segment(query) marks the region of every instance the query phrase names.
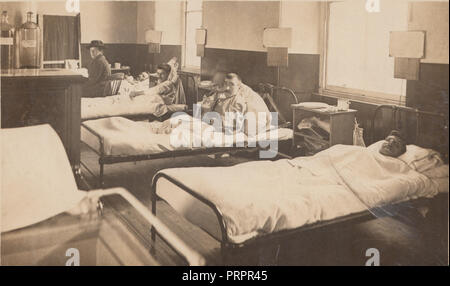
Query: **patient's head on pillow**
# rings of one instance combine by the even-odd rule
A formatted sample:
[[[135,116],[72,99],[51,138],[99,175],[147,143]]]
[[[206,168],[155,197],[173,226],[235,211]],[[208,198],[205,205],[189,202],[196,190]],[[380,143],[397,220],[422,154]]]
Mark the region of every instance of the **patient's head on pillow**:
[[[385,142],[383,142],[379,151],[382,155],[393,157],[397,157],[405,153],[406,151],[406,142],[403,136],[400,132],[396,130],[392,130],[389,135],[385,138]]]

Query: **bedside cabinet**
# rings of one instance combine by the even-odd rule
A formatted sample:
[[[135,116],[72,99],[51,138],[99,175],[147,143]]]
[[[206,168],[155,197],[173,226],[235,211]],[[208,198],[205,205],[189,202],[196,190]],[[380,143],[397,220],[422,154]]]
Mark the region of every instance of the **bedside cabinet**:
[[[293,105],[292,104],[293,114],[293,150],[297,149],[300,143],[307,137],[310,139],[317,140],[321,143],[329,145],[328,147],[339,144],[353,145],[353,133],[355,121],[356,110],[349,109],[344,111],[327,111],[323,109],[314,109]],[[317,139],[317,137],[308,135],[299,131],[298,125],[302,120],[313,116],[320,119],[329,121],[330,125],[330,132],[327,139]]]

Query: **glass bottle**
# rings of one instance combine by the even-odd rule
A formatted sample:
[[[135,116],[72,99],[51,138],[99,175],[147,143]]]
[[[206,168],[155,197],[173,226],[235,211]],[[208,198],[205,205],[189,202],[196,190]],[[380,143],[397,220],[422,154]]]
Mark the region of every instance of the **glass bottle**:
[[[0,46],[0,50],[1,56],[0,60],[1,64],[1,70],[7,70],[13,68],[14,48],[13,43],[14,45],[14,27],[8,23],[8,12],[3,10],[1,17],[1,25]]]
[[[17,58],[19,62],[18,67],[21,68],[40,68],[41,64],[40,49],[40,29],[38,25],[32,21],[32,12],[27,12],[27,22],[22,25],[17,33],[16,45],[17,45],[16,51],[18,54]]]

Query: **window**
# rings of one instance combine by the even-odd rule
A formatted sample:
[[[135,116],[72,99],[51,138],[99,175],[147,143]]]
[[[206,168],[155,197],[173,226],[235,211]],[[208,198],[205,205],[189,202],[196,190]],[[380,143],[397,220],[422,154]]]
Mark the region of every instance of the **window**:
[[[334,2],[329,4],[329,13],[327,27],[327,42],[325,74],[325,89],[331,91],[342,92],[361,95],[378,99],[383,98],[402,102],[406,93],[406,80],[394,78],[394,58],[389,57],[389,31],[407,31],[408,1],[396,1],[380,0],[380,12],[368,12],[365,7],[365,1],[357,0],[348,0],[341,2]]]
[[[44,67],[64,67],[64,60],[69,59],[74,59],[79,60],[80,56],[79,43],[80,45],[80,17],[79,14],[75,16],[41,15],[43,31],[43,63]]]
[[[200,68],[201,58],[197,56],[196,34],[196,30],[202,26],[202,0],[190,0],[186,2],[185,19],[185,32],[184,55],[184,66],[189,67]]]

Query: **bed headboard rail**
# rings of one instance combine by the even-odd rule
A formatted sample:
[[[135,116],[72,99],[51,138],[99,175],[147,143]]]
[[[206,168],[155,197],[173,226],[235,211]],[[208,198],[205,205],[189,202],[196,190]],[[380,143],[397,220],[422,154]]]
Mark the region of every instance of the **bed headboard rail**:
[[[197,103],[202,98],[199,98],[199,94],[198,87],[199,76],[197,76],[191,73],[180,71],[179,70],[178,74],[182,83],[186,98],[186,103],[191,109],[193,104]]]
[[[294,91],[286,87],[276,86],[269,83],[259,83],[258,86],[258,93],[262,96],[268,107],[271,112],[278,112],[278,124],[281,125],[286,124],[292,122],[292,115],[291,104],[295,104],[299,103],[298,98]]]
[[[444,160],[448,163],[449,133],[448,127],[449,123],[448,115],[444,114],[418,110],[413,108],[393,105],[380,105],[375,109],[371,123],[371,143],[384,139],[389,134],[391,130],[395,129],[401,131],[406,138],[408,144],[414,144],[421,147],[434,149],[442,154]]]

